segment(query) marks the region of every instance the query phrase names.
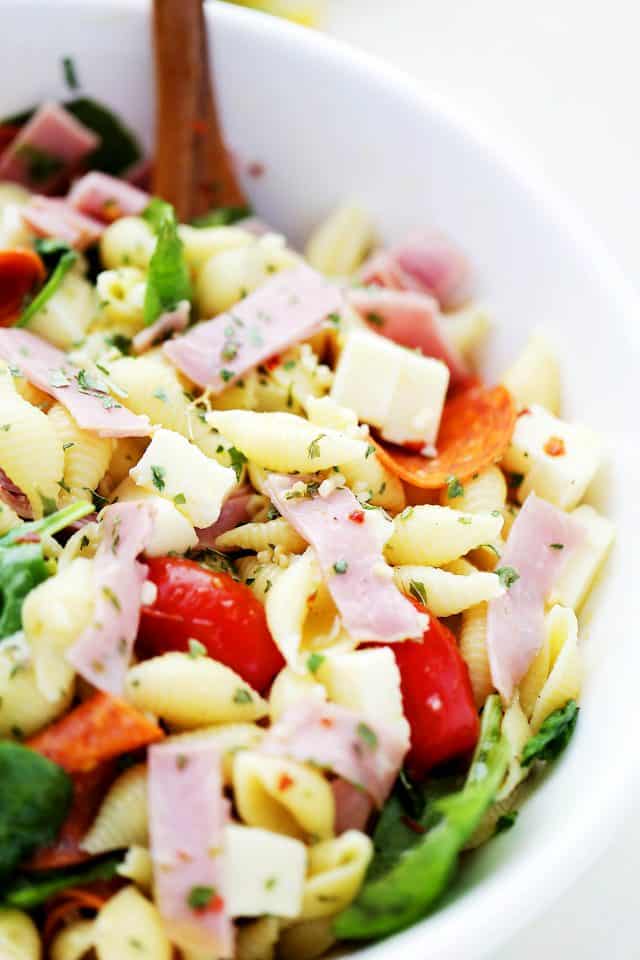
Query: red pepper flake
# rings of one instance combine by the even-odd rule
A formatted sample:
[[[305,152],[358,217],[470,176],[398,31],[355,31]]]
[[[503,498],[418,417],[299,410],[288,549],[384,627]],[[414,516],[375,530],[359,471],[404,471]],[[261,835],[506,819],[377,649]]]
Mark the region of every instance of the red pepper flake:
[[[253,178],[258,178],[264,175],[265,171],[265,165],[259,162],[250,162],[247,167],[247,174]]]
[[[277,787],[279,791],[284,791],[288,789],[296,783],[288,774],[284,773],[279,776]]]
[[[333,728],[334,724],[333,719],[326,717],[322,717],[320,720],[320,725],[328,729]]]
[[[207,912],[214,913],[220,913],[224,908],[224,899],[220,895],[216,895],[211,902],[208,908],[207,907]]]
[[[268,370],[272,370],[278,366],[281,362],[281,358],[280,354],[276,354],[271,357],[267,359],[264,365]]]
[[[357,524],[361,524],[364,523],[365,515],[364,511],[360,510],[354,510],[351,514],[350,512],[348,519]]]
[[[408,816],[404,815],[401,818],[401,822],[410,829],[414,832],[418,834],[423,834],[426,832],[426,828],[422,826],[419,822]]]
[[[564,441],[561,437],[555,436],[550,436],[544,446],[544,452],[553,457],[561,456],[566,453],[566,449]]]
[[[516,415],[519,417],[526,415],[530,415],[532,413],[531,412],[530,408],[526,407],[519,411],[520,412]]]

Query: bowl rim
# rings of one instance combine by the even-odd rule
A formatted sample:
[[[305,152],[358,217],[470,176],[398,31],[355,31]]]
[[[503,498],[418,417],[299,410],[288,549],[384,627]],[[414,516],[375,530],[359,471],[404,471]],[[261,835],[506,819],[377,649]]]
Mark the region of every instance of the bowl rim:
[[[403,960],[407,949],[418,951],[415,955],[454,958],[481,957],[505,942],[568,889],[608,847],[633,804],[634,794],[640,787],[640,769],[625,761],[620,750],[596,792],[571,814],[561,835],[551,833],[536,854],[525,859],[516,855],[485,882],[474,889],[475,896],[458,902],[452,910],[436,911],[403,932],[374,945],[361,947],[357,955],[365,960]],[[486,156],[491,165],[543,208],[546,221],[565,236],[582,262],[588,264],[620,319],[640,314],[640,291],[617,263],[598,234],[568,198],[512,144],[487,135],[475,121],[444,98],[420,89],[404,71],[329,35],[305,28],[266,14],[219,2],[207,5],[207,17],[287,47],[302,45],[310,57],[334,62],[339,68],[382,80],[400,97],[411,102],[417,114],[427,113]],[[150,5],[146,0],[70,0],[4,0],[7,6],[74,10],[86,16],[93,9],[147,18]],[[640,325],[629,322],[624,333],[640,352]],[[495,913],[488,906],[500,902],[500,928],[495,927]]]

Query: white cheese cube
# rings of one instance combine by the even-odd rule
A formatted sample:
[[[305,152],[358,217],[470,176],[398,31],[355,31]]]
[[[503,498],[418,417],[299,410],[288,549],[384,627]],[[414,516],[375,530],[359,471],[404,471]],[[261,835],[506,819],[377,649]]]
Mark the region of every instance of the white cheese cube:
[[[409,727],[403,710],[399,671],[392,651],[388,646],[348,653],[328,654],[317,673],[318,678],[324,686],[331,701],[353,710],[369,721],[382,723],[395,730],[401,739],[409,740]]]
[[[172,502],[136,484],[131,477],[127,477],[115,490],[113,496],[119,502],[136,501],[143,500],[153,506],[154,520],[152,533],[145,549],[146,556],[164,556],[173,552],[181,554],[197,545],[198,537],[191,522],[182,514]]]
[[[354,410],[360,420],[377,427],[385,438],[395,443],[414,442],[432,445],[436,439],[449,380],[449,371],[443,363],[397,345],[391,341],[367,331],[354,330],[349,334],[335,373],[331,396],[336,403]]]
[[[604,561],[615,536],[615,529],[612,523],[606,519],[590,506],[585,504],[578,507],[570,514],[584,527],[586,538],[582,545],[573,552],[561,573],[549,598],[549,604],[559,604],[579,610],[598,572]]]
[[[304,844],[297,840],[263,829],[231,824],[225,829],[226,889],[226,902],[228,913],[232,916],[252,917],[267,914],[284,917],[296,917],[301,909],[306,869],[307,853]]]
[[[584,495],[599,466],[600,456],[600,444],[595,434],[583,425],[568,423],[552,415],[542,407],[534,405],[518,417],[512,439],[503,459],[503,465],[509,470],[524,474],[524,479],[518,488],[518,499],[522,504],[531,491],[562,509],[569,510],[576,506]]]
[[[153,436],[151,443],[136,466],[130,470],[130,475],[136,483],[172,502],[191,522],[195,527],[206,527],[217,521],[224,500],[236,483],[235,470],[223,466],[206,456],[193,444],[176,432],[160,428]]]
[[[533,334],[525,348],[502,377],[502,382],[515,398],[520,409],[538,404],[555,414],[559,412],[561,388],[560,369],[556,353],[545,337],[539,334]]]

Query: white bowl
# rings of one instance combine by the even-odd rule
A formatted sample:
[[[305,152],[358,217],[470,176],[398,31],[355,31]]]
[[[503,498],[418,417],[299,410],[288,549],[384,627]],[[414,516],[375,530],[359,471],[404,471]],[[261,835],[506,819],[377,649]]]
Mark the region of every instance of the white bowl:
[[[488,372],[494,372],[524,344],[529,330],[542,325],[557,339],[564,364],[567,414],[600,430],[610,456],[590,499],[618,522],[618,541],[605,578],[590,600],[583,620],[588,669],[581,717],[572,745],[526,805],[514,829],[488,845],[466,865],[454,893],[437,912],[408,931],[357,953],[361,958],[467,960],[483,957],[561,893],[606,845],[631,796],[637,761],[640,595],[638,553],[640,518],[636,483],[640,472],[637,385],[640,345],[634,292],[585,225],[546,187],[526,181],[467,128],[389,69],[324,37],[218,3],[210,6],[216,78],[227,137],[243,163],[262,163],[265,175],[245,182],[253,203],[265,218],[297,240],[342,197],[353,197],[372,212],[384,237],[396,237],[410,227],[427,223],[444,229],[467,251],[477,269],[477,295],[490,306],[496,324],[488,358]],[[64,96],[60,57],[73,56],[85,90],[111,104],[150,142],[152,79],[147,2],[132,0],[2,0],[0,116],[50,96]]]

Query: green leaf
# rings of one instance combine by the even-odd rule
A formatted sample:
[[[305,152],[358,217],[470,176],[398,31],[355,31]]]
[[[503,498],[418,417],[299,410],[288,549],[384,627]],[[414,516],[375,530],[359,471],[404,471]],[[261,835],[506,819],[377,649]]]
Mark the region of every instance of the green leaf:
[[[0,899],[3,905],[25,910],[30,910],[44,903],[53,896],[71,887],[82,886],[98,880],[108,880],[114,877],[122,858],[118,855],[97,863],[92,862],[79,867],[52,870],[30,876],[18,876],[0,895]]]
[[[422,918],[438,900],[454,876],[460,852],[477,827],[494,798],[506,772],[510,751],[501,731],[502,711],[499,698],[495,695],[488,698],[484,708],[480,736],[466,780],[461,790],[428,800],[419,822],[413,822],[400,812],[402,806],[397,794],[393,795],[382,814],[374,836],[376,853],[363,887],[353,904],[339,915],[333,925],[336,936],[346,939],[368,939],[385,936],[402,929]],[[390,848],[380,856],[381,828],[384,823],[384,839]]]
[[[34,751],[10,741],[0,741],[0,881],[8,880],[18,864],[38,847],[53,842],[70,807],[72,796],[72,781],[62,768]]]
[[[248,206],[239,206],[237,207],[230,206],[215,208],[203,215],[195,218],[191,222],[192,226],[200,228],[215,226],[230,225],[251,216],[252,212]]]
[[[142,151],[134,135],[108,107],[92,99],[83,97],[68,101],[64,105],[79,121],[99,135],[100,143],[87,160],[88,169],[97,169],[116,176],[122,173],[141,159]]]
[[[93,511],[93,507],[87,501],[81,500],[67,506],[39,520],[26,522],[12,529],[0,538],[0,547],[12,545],[19,541],[24,540],[25,536],[34,534],[51,536],[57,533],[75,521],[81,519]]]
[[[59,288],[67,274],[78,258],[77,252],[68,249],[60,258],[53,272],[43,287],[23,311],[15,326],[22,327],[27,325],[36,313],[42,309]]]
[[[143,214],[150,224],[157,236],[157,242],[149,266],[144,306],[144,319],[146,326],[154,323],[162,313],[174,309],[181,300],[191,300],[192,296],[190,277],[184,254],[183,245],[178,233],[178,226],[173,206],[155,197]]]
[[[499,578],[501,584],[508,590],[520,577],[519,573],[511,566],[505,566],[494,569],[494,572]]]
[[[527,767],[535,760],[549,762],[557,758],[567,745],[572,737],[578,719],[579,709],[575,700],[570,700],[562,707],[556,710],[547,717],[537,733],[528,740],[523,749],[521,763],[523,767]]]
[[[0,551],[0,639],[10,636],[20,630],[22,625],[21,614],[23,603],[29,592],[48,577],[49,573],[43,555],[41,543],[25,543]]]
[[[240,481],[244,464],[248,463],[248,458],[239,450],[234,445],[227,449],[230,459],[230,465],[235,471],[237,480]]]

